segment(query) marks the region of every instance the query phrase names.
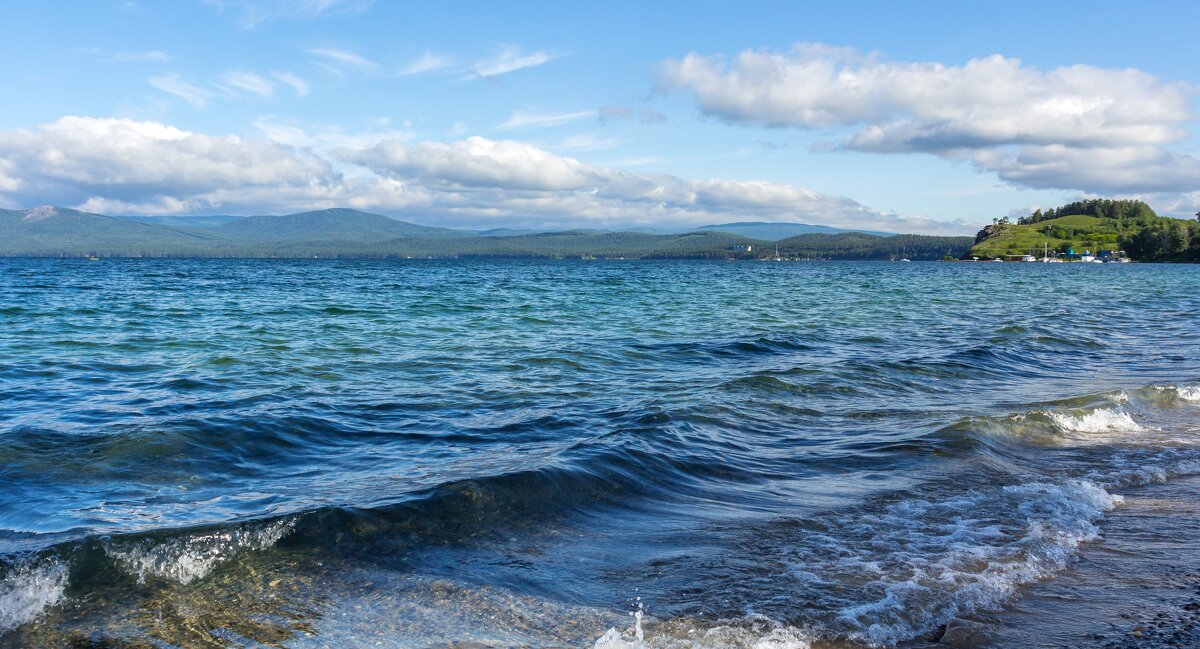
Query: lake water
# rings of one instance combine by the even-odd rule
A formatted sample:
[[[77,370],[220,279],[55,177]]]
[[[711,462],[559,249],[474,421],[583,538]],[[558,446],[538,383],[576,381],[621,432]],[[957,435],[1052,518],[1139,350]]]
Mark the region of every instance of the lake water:
[[[1080,646],[1119,638],[1147,606],[1175,612],[1196,568],[1200,463],[1200,270],[1162,265],[593,261],[58,260],[0,259],[0,646],[175,647],[796,647],[925,646],[955,617],[976,621],[998,646]]]

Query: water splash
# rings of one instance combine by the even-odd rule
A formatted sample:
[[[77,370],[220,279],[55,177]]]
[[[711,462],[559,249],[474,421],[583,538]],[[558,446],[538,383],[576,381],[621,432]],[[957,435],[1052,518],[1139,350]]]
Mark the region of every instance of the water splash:
[[[35,619],[45,610],[61,601],[69,579],[67,566],[55,559],[49,559],[39,563],[21,562],[13,566],[0,582],[0,634]]]
[[[296,519],[285,519],[262,525],[253,525],[164,540],[142,539],[131,541],[106,541],[103,545],[105,552],[126,570],[135,575],[142,584],[151,575],[187,584],[204,577],[217,565],[243,551],[260,551],[272,546],[292,530]]]
[[[1142,432],[1146,430],[1143,426],[1137,423],[1128,412],[1120,409],[1100,408],[1080,415],[1062,412],[1048,412],[1048,416],[1061,431],[1068,432],[1097,433],[1133,433]]]
[[[809,635],[794,627],[782,624],[761,615],[715,624],[708,624],[686,619],[679,619],[656,625],[654,631],[648,635],[644,627],[644,610],[640,601],[637,610],[633,612],[634,624],[632,632],[623,632],[615,628],[610,628],[593,644],[593,649],[811,649],[811,641]]]

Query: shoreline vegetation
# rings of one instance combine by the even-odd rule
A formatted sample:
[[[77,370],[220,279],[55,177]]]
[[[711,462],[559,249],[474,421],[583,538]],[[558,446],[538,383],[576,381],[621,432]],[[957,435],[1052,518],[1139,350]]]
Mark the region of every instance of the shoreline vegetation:
[[[939,261],[979,260],[1068,261],[1098,257],[1145,262],[1200,262],[1200,222],[1159,216],[1142,201],[1094,199],[1072,203],[1045,211],[1039,209],[1013,223],[1008,217],[995,219],[975,236],[934,236],[846,230],[795,223],[732,223],[678,231],[604,230],[527,231],[511,230],[474,231],[424,226],[352,209],[331,209],[277,216],[147,217],[116,217],[56,207],[0,211],[0,257],[87,258],[205,258],[444,259],[472,258],[587,259],[689,259],[787,261],[882,260]]]
[[[179,224],[179,219],[150,222],[144,219],[108,216],[55,207],[42,207],[29,210],[0,210],[0,256],[21,257],[363,258],[522,258],[784,260],[936,260],[963,254],[974,242],[970,236],[928,236],[844,230],[800,224],[737,223],[672,232],[574,230],[543,232],[495,231],[480,232],[423,226],[357,210],[333,209],[279,216],[212,217],[195,226]]]
[[[1145,262],[1200,262],[1200,212],[1194,221],[1159,216],[1143,201],[1094,199],[1075,202],[1045,211],[1038,209],[1012,223],[1008,217],[996,219],[977,234],[975,243],[964,257],[988,260],[1027,256],[1039,259],[1048,251],[1052,259],[1077,258],[1086,254],[1098,255],[1103,251],[1122,252],[1131,260]]]

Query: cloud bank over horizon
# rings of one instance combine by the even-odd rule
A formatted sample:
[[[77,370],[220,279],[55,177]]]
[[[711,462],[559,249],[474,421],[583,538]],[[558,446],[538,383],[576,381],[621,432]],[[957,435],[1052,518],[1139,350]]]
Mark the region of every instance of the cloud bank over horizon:
[[[777,183],[716,178],[684,178],[668,174],[640,173],[593,165],[524,142],[475,136],[449,142],[415,141],[387,130],[377,138],[339,138],[330,147],[293,129],[282,142],[269,139],[195,133],[154,121],[70,116],[37,127],[0,132],[0,201],[13,208],[53,203],[94,212],[137,214],[273,213],[335,207],[354,207],[439,225],[533,227],[615,227],[697,225],[745,220],[803,222],[849,228],[937,234],[962,234],[973,226],[878,212],[847,198]]]
[[[660,64],[659,85],[664,91],[690,94],[703,114],[731,124],[812,130],[836,137],[835,149],[882,155],[924,153],[970,164],[1016,186],[1077,191],[1093,195],[1155,196],[1169,205],[1195,204],[1200,193],[1200,158],[1171,148],[1189,138],[1188,126],[1198,119],[1189,104],[1197,89],[1181,82],[1168,82],[1140,70],[1074,65],[1044,71],[1000,55],[972,59],[958,66],[932,62],[892,62],[878,54],[811,43],[797,43],[789,51],[745,50],[733,56],[689,54]]]

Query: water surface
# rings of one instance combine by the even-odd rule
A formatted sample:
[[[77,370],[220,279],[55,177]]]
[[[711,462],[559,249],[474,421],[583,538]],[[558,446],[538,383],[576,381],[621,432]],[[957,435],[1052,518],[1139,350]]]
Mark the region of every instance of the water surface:
[[[699,647],[916,646],[933,641],[953,617],[979,620],[1003,644],[1081,644],[1143,600],[1113,595],[1101,610],[1073,604],[1138,578],[1164,602],[1171,594],[1152,555],[1170,545],[1138,533],[1184,534],[1196,528],[1196,510],[1161,503],[1188,501],[1200,463],[1200,285],[1195,267],[1150,265],[597,261],[7,260],[0,269],[0,645],[148,647],[493,646]],[[1171,546],[1178,566],[1200,563],[1196,550]],[[1131,558],[1116,561],[1108,527]]]

